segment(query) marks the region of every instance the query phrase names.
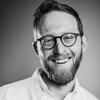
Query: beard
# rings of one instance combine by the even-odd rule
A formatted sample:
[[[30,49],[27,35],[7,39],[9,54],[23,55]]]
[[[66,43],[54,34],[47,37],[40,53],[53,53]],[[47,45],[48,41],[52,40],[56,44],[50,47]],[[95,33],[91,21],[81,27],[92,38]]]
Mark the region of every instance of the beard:
[[[79,55],[75,60],[75,62],[74,60],[72,64],[71,62],[70,69],[58,69],[53,66],[53,67],[49,65],[51,64],[47,64],[49,63],[45,60],[43,61],[44,67],[43,71],[43,75],[46,79],[46,80],[50,82],[48,83],[55,84],[57,86],[61,86],[65,85],[73,80],[80,65],[80,63],[82,59],[82,49]],[[75,57],[75,55],[73,52],[73,57]]]

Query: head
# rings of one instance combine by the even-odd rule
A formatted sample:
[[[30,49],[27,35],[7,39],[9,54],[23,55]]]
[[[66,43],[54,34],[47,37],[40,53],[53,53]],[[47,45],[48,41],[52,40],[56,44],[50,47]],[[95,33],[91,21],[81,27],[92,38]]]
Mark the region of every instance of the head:
[[[58,85],[64,85],[73,80],[78,69],[82,58],[82,56],[86,49],[86,36],[85,36],[83,31],[83,27],[82,23],[78,14],[73,8],[69,6],[58,2],[53,0],[47,0],[43,2],[36,11],[34,15],[33,30],[34,43],[34,47],[43,67],[44,71],[48,77],[49,80]]]

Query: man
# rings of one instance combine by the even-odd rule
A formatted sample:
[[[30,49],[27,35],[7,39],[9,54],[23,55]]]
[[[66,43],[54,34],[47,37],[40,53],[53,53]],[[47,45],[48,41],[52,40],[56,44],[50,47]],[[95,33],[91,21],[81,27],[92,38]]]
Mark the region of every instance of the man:
[[[66,5],[53,0],[47,0],[42,3],[36,11],[34,15],[33,30],[33,36],[34,40],[33,45],[36,52],[40,60],[42,67],[38,68],[33,75],[33,76],[27,79],[17,82],[1,87],[0,92],[0,100],[97,100],[97,98],[87,91],[80,86],[76,77],[75,76],[78,69],[84,53],[86,49],[87,45],[87,38],[83,31],[83,28],[82,23],[76,11],[72,8]]]

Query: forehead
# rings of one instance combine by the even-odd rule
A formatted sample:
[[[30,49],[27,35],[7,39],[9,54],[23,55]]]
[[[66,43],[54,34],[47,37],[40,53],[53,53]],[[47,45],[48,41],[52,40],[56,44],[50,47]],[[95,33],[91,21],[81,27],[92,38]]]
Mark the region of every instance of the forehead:
[[[62,33],[63,34],[65,32],[74,32],[74,33],[78,32],[77,21],[76,20],[72,15],[62,11],[54,11],[50,12],[43,16],[40,21],[39,25],[39,29],[42,35],[51,34],[52,35],[56,35],[57,33],[57,35]]]

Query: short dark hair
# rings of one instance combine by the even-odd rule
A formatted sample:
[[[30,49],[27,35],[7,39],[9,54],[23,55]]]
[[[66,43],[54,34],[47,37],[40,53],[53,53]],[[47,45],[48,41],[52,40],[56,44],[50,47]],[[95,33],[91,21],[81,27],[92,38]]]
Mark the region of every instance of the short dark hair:
[[[75,17],[76,20],[78,25],[78,29],[80,33],[81,37],[83,34],[83,26],[80,18],[77,12],[71,7],[65,4],[63,4],[55,0],[46,0],[44,1],[40,4],[40,5],[36,10],[36,11],[33,16],[34,17],[33,26],[36,30],[37,29],[41,18],[46,14],[52,11],[63,11],[70,14]]]

